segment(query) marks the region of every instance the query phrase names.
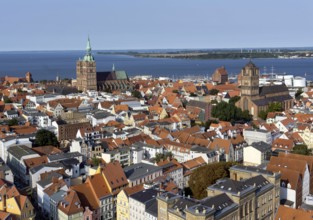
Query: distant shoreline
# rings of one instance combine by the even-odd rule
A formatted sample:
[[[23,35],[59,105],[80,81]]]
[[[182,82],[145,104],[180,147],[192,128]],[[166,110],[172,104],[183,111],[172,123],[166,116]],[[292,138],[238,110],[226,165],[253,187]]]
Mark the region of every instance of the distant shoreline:
[[[127,55],[135,57],[144,58],[155,58],[178,59],[196,59],[203,60],[226,59],[256,59],[260,58],[264,59],[268,58],[273,59],[273,58],[282,59],[288,59],[313,58],[313,51],[294,51],[288,50],[282,51],[278,51],[270,52],[266,51],[250,52],[226,51],[209,51],[211,52],[205,51],[180,51],[176,52],[154,53],[144,53],[132,51],[124,52],[111,53],[105,52],[97,52],[97,54],[102,55],[108,54],[123,55]]]

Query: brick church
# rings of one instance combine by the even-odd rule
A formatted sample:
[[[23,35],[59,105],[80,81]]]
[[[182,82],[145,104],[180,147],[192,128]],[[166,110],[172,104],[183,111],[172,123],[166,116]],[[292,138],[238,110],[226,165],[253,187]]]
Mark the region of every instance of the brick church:
[[[90,90],[105,91],[124,90],[128,90],[133,87],[130,81],[126,72],[124,71],[116,71],[113,64],[112,71],[100,72],[96,72],[96,63],[91,51],[90,39],[88,38],[86,50],[86,53],[83,59],[79,59],[76,64],[76,77],[77,81],[76,83],[77,89],[83,91]]]
[[[237,102],[237,106],[244,110],[248,110],[255,120],[261,111],[266,111],[270,103],[281,103],[284,110],[289,109],[293,107],[293,99],[290,95],[287,87],[283,82],[281,85],[277,85],[259,86],[259,76],[260,78],[259,68],[251,61],[244,66],[238,76],[238,82],[241,92],[241,99]]]

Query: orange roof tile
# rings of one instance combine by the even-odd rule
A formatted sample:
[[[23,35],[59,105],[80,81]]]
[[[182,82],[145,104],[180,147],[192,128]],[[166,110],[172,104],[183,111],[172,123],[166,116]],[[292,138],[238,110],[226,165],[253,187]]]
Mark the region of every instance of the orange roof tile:
[[[42,156],[40,157],[31,158],[27,159],[24,159],[24,162],[27,168],[29,169],[33,167],[35,167],[39,165],[48,163],[48,159],[47,156]]]
[[[289,220],[287,219],[294,220],[311,220],[313,215],[313,212],[311,211],[304,210],[300,209],[296,209],[280,205],[277,212],[275,216],[275,220]]]
[[[60,210],[67,215],[71,215],[85,211],[81,205],[81,202],[77,194],[74,190],[69,190],[66,195],[63,199],[59,204],[58,206],[59,210]]]

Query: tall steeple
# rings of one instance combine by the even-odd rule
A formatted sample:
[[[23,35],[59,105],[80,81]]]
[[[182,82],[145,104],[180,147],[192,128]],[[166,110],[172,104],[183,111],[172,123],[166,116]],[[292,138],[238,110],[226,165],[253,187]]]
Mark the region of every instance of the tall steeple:
[[[88,36],[87,45],[86,49],[86,53],[89,54],[91,54],[91,50],[92,48],[91,47],[89,35]]]
[[[86,55],[85,55],[83,60],[86,61],[88,61],[93,62],[94,60],[94,59],[91,52],[92,50],[89,35],[88,37],[86,49]]]
[[[92,52],[90,40],[89,36],[88,36],[85,55],[83,59],[79,59],[76,64],[77,87],[77,89],[82,91],[93,90],[97,90],[97,78],[96,67],[96,63],[93,56],[92,57]]]

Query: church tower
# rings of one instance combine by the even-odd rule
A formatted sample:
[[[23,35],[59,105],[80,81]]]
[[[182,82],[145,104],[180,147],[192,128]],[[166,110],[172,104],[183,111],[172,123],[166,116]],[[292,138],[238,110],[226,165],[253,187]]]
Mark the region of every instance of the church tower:
[[[96,63],[93,56],[92,55],[91,50],[91,46],[89,37],[88,36],[86,51],[86,53],[83,59],[84,60],[78,60],[76,65],[77,85],[77,89],[80,90],[84,91],[89,90],[97,90],[96,69]]]
[[[242,68],[240,75],[241,97],[242,96],[248,96],[252,99],[254,99],[258,97],[259,95],[259,68],[255,66],[255,64],[251,61],[249,61],[249,62],[246,66]]]

